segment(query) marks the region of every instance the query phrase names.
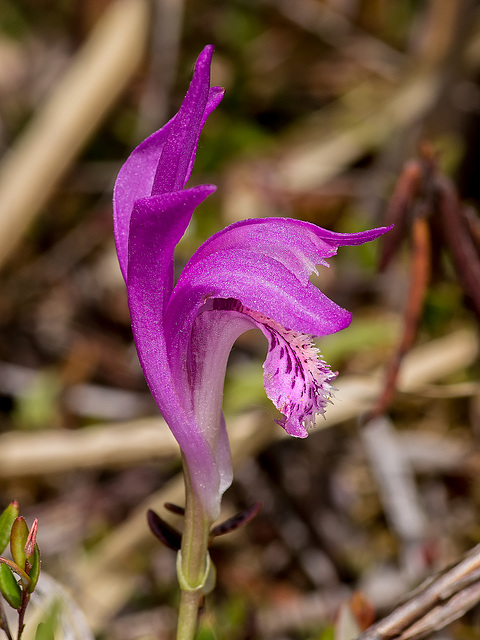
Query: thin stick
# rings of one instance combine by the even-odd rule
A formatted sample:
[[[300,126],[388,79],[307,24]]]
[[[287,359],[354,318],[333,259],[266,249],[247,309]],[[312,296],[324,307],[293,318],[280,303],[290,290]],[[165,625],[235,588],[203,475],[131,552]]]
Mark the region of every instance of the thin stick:
[[[371,412],[370,418],[378,417],[386,412],[395,394],[397,380],[401,364],[405,356],[412,346],[416,336],[424,298],[427,288],[430,275],[431,252],[429,231],[426,217],[418,217],[413,221],[412,230],[413,241],[412,248],[412,261],[409,296],[404,316],[404,329],[402,338],[396,352],[390,361],[385,378],[386,379],[383,391]]]

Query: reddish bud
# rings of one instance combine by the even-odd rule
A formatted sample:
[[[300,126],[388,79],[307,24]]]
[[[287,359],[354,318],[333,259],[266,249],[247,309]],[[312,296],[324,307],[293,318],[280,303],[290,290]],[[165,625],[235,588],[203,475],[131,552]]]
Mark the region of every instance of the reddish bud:
[[[33,556],[35,548],[36,539],[38,527],[38,520],[36,517],[29,532],[27,540],[25,544],[25,549],[24,547],[25,554],[27,559],[29,559]]]

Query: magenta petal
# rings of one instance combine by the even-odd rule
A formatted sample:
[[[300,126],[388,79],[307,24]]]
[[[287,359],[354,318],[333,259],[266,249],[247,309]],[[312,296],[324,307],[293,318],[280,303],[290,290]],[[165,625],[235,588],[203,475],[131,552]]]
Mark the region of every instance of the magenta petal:
[[[264,255],[268,255],[280,261],[300,279],[305,282],[318,264],[325,264],[326,259],[336,254],[338,247],[342,246],[363,244],[376,238],[388,231],[391,227],[374,229],[358,233],[349,234],[332,232],[310,223],[294,219],[276,218],[259,218],[245,220],[231,225],[209,238],[197,251],[188,263],[187,268],[214,253],[244,246]]]
[[[113,202],[113,208],[115,239],[120,266],[125,279],[126,277],[128,254],[128,241],[130,222],[130,218],[135,201],[150,195],[158,159],[159,149],[162,149],[173,122],[173,118],[169,123],[148,138],[133,151],[122,167],[117,177],[114,189]]]
[[[134,337],[140,361],[149,387],[167,422],[177,422],[180,415],[182,419],[175,435],[177,439],[190,427],[185,415],[193,410],[193,403],[188,385],[182,378],[173,378],[167,351],[167,339],[163,319],[165,303],[170,294],[173,278],[173,251],[190,220],[194,207],[212,191],[211,187],[196,187],[196,188],[137,202],[132,215],[130,229],[129,256],[127,288]]]
[[[312,284],[308,282],[303,283],[286,267],[280,262],[267,256],[262,256],[249,249],[237,248],[238,249],[213,254],[183,272],[172,294],[166,312],[165,322],[174,340],[182,340],[201,305],[209,298],[236,298],[245,306],[271,317],[284,326],[304,333],[320,336],[333,333],[349,325],[351,318],[351,314],[337,305]]]
[[[329,334],[345,328],[350,323],[351,314],[334,303],[308,281],[317,264],[326,264],[325,260],[336,253],[338,246],[364,243],[373,239],[386,232],[389,228],[381,228],[355,234],[340,234],[328,231],[309,223],[290,219],[268,218],[247,220],[232,225],[208,239],[197,251],[186,266],[173,293],[167,313],[180,340],[193,320],[198,309],[207,298],[236,298],[244,305],[274,319],[286,327],[317,336]]]

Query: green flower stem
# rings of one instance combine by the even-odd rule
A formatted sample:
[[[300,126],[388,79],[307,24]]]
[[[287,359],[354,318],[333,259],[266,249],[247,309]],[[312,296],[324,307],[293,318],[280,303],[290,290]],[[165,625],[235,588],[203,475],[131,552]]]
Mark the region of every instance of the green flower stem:
[[[198,612],[202,596],[201,592],[199,593],[182,590],[181,594],[177,632],[177,640],[187,640],[194,639],[197,627]]]
[[[184,457],[183,459],[186,501],[181,550],[177,559],[177,571],[181,592],[177,632],[177,640],[193,640],[196,632],[199,608],[203,598],[204,590],[210,570],[210,562],[208,551],[209,531],[212,523],[205,513],[202,505],[193,491],[188,468]]]

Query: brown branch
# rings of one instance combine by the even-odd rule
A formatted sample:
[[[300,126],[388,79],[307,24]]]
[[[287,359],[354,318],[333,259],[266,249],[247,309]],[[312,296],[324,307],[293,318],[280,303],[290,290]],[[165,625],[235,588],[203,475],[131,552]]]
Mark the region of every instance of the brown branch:
[[[477,545],[459,562],[421,584],[407,601],[396,609],[389,615],[375,624],[360,635],[357,640],[418,640],[435,631],[440,629],[461,616],[480,600],[480,545]]]
[[[447,178],[439,175],[436,180],[438,185],[440,194],[439,205],[441,220],[445,241],[450,247],[458,277],[466,293],[470,297],[476,316],[480,321],[480,261],[478,255],[478,248],[475,243],[475,237],[471,233],[471,229],[464,214],[453,185]]]
[[[412,225],[412,262],[410,278],[410,290],[407,305],[404,316],[404,327],[402,339],[388,366],[383,390],[369,417],[377,417],[385,413],[391,402],[395,393],[397,378],[402,360],[413,344],[416,336],[424,299],[430,276],[431,253],[430,238],[426,216],[421,215],[415,218]]]
[[[385,225],[394,225],[393,229],[382,237],[381,248],[381,253],[379,263],[379,270],[384,271],[390,263],[393,256],[396,252],[407,233],[415,202],[416,202],[422,184],[424,172],[421,163],[417,160],[410,160],[404,167],[395,187],[393,194],[390,198],[387,210],[385,216]]]

